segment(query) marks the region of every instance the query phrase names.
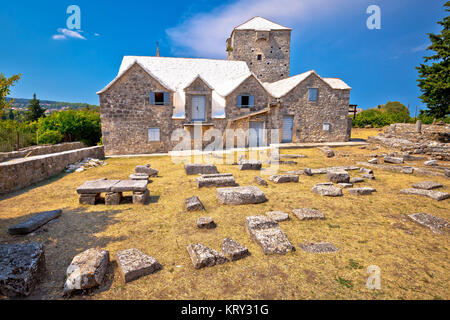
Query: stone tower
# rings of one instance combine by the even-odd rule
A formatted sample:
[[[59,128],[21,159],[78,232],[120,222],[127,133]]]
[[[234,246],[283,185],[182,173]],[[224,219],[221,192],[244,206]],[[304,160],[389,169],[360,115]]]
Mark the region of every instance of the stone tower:
[[[227,60],[232,60],[245,61],[252,72],[263,82],[272,82],[287,78],[289,77],[290,65],[290,43],[291,29],[275,23],[261,17],[255,17],[233,29],[231,35],[226,41]]]

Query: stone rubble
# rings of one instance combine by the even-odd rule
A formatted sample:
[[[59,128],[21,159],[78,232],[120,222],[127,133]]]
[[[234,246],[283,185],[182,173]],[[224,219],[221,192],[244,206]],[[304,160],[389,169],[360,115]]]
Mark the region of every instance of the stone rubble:
[[[399,164],[403,164],[404,163],[404,159],[399,157],[395,157],[385,156],[384,158],[384,162],[387,163]]]
[[[326,175],[328,181],[330,181],[334,183],[347,183],[350,181],[350,177],[347,171],[328,171]]]
[[[195,179],[198,188],[207,187],[221,187],[236,186],[236,184],[235,179],[231,173],[227,173],[223,174],[208,174],[202,175],[199,177]]]
[[[329,147],[318,147],[317,149],[321,151],[326,157],[331,158],[329,157],[334,157],[335,155],[335,154],[334,150]]]
[[[299,182],[299,176],[297,175],[288,174],[284,174],[282,175],[274,175],[270,177],[269,178],[268,180],[278,184],[279,183]]]
[[[88,169],[95,167],[107,165],[108,164],[104,161],[99,159],[91,158],[88,157],[76,163],[72,164],[70,164],[66,167],[65,172],[70,173],[77,171],[75,172],[82,172]]]

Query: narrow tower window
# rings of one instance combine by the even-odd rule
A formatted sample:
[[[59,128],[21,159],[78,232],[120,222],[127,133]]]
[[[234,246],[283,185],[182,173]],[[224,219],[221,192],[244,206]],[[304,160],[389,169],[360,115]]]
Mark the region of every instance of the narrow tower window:
[[[262,60],[262,55],[260,54],[257,55],[257,60],[260,60],[258,61]]]

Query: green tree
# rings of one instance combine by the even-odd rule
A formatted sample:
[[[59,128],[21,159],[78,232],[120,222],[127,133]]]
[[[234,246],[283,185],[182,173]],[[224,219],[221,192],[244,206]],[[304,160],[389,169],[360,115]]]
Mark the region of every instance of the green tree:
[[[30,102],[25,115],[26,121],[35,121],[42,117],[45,117],[45,109],[40,106],[40,102],[39,99],[36,99],[36,95],[34,92],[33,98]]]
[[[424,63],[416,68],[419,74],[418,85],[422,93],[420,98],[427,106],[426,113],[437,118],[443,118],[450,113],[450,16],[446,16],[443,20],[438,22],[443,28],[440,34],[428,34],[432,44],[426,49],[436,53],[424,58]],[[450,12],[450,0],[444,4],[445,11]],[[428,65],[427,62],[433,62]]]
[[[397,122],[403,122],[406,120],[407,122],[410,121],[410,112],[408,108],[403,104],[397,101],[393,101],[393,102],[390,101],[380,107],[379,108],[380,111],[385,113],[391,117],[392,121]]]
[[[8,78],[2,73],[0,73],[0,115],[3,115],[5,107],[6,108],[12,107],[11,106],[13,102],[13,99],[12,99],[8,101],[6,99],[7,95],[9,95],[10,91],[10,87],[14,85],[20,78],[21,74],[14,75],[9,78]]]

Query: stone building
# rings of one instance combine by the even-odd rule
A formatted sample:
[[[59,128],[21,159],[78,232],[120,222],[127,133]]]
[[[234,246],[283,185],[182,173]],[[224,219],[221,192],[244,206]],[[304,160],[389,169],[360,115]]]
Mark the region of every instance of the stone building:
[[[351,123],[348,117],[349,96],[351,88],[342,80],[335,78],[323,78],[312,70],[289,78],[290,48],[290,29],[260,17],[254,17],[233,30],[226,42],[227,60],[158,57],[125,56],[116,78],[98,93],[100,101],[103,141],[106,155],[167,152],[175,148],[179,150],[181,141],[184,148],[212,146],[225,147],[228,137],[226,129],[243,129],[236,137],[231,137],[236,144],[238,139],[244,139],[245,146],[258,146],[272,143],[305,142],[348,141],[351,131]]]

